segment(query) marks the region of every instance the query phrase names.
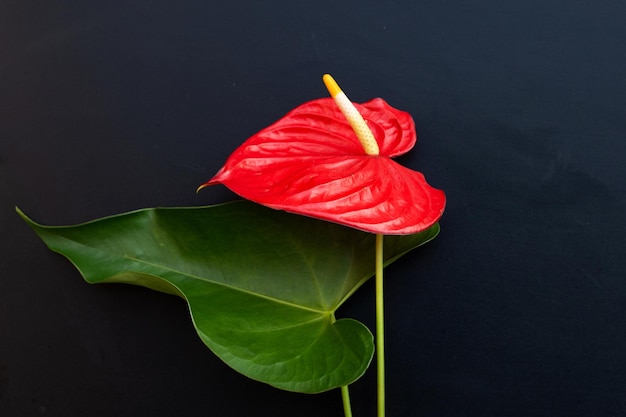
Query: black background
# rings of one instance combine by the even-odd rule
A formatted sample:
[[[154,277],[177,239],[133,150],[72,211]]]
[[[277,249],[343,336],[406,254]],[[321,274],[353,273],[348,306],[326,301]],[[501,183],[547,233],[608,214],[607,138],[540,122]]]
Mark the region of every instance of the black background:
[[[13,211],[16,205],[44,224],[71,224],[143,207],[201,205],[231,200],[235,197],[221,186],[195,194],[195,188],[214,174],[237,145],[302,102],[327,95],[320,78],[331,72],[354,102],[381,97],[414,116],[420,139],[415,149],[398,161],[425,174],[431,184],[446,191],[448,202],[439,238],[388,268],[386,289],[388,393],[388,416],[626,416],[626,50],[626,3],[620,1],[532,0],[521,2],[479,1],[211,1],[109,1],[105,2],[5,0],[0,6],[0,416],[342,416],[339,391],[316,395],[293,394],[251,381],[227,368],[197,338],[182,299],[130,286],[88,286],[68,261],[48,251]],[[375,416],[375,376],[372,368],[351,390],[355,417]],[[339,314],[373,324],[373,284],[367,284],[342,309]]]

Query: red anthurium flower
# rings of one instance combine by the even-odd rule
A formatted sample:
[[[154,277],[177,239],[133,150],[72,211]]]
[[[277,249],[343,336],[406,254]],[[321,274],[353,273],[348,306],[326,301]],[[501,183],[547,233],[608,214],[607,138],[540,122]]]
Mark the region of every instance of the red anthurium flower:
[[[377,234],[412,234],[428,228],[440,218],[445,206],[445,196],[442,191],[431,187],[420,173],[401,166],[390,158],[410,151],[417,140],[413,120],[409,114],[394,108],[379,98],[360,104],[352,104],[330,76],[326,75],[324,79],[333,98],[313,100],[297,107],[275,123],[249,138],[229,157],[224,167],[210,180],[200,187],[221,183],[242,197],[269,207],[334,222]]]

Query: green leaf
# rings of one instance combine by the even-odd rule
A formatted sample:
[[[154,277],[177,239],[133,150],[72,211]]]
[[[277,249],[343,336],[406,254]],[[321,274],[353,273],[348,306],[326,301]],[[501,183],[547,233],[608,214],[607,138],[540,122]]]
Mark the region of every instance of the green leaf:
[[[146,209],[101,219],[74,226],[41,226],[16,210],[52,250],[66,256],[79,270],[88,283],[118,282],[137,285],[180,296],[188,302],[194,326],[203,342],[228,365],[247,376],[285,390],[314,393],[349,384],[360,377],[369,365],[374,350],[371,332],[360,322],[350,319],[335,320],[335,311],[355,290],[374,274],[374,235],[326,222],[270,209],[245,201],[207,207]],[[388,264],[410,250],[434,238],[440,229],[435,226],[417,235],[385,237],[385,260]]]

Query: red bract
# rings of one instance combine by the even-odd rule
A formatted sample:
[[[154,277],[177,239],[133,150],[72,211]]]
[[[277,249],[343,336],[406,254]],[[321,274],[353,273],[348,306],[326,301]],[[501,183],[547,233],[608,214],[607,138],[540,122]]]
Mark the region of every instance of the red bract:
[[[428,228],[438,220],[444,210],[445,196],[443,192],[428,185],[421,173],[405,168],[391,159],[410,150],[415,145],[416,135],[413,120],[409,114],[392,107],[380,98],[361,104],[354,103],[374,135],[381,152],[375,156],[367,155],[350,125],[333,100],[328,98],[310,101],[296,108],[272,125],[262,130],[243,143],[228,159],[224,167],[210,180],[200,187],[221,183],[244,198],[269,207],[334,222],[369,232],[381,234],[412,234]]]

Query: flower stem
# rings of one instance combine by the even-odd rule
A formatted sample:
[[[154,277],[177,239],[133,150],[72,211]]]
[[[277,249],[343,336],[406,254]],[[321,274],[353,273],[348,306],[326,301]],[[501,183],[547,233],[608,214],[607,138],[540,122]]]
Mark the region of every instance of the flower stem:
[[[385,417],[385,372],[384,349],[384,326],[383,281],[383,234],[376,234],[376,274],[375,278],[376,288],[376,340],[377,362],[377,401],[378,417]]]
[[[351,405],[350,400],[349,389],[347,385],[345,386],[341,386],[341,391],[343,403],[344,412],[344,416],[347,417],[352,417]]]

